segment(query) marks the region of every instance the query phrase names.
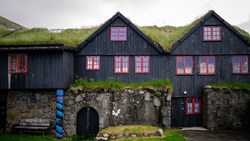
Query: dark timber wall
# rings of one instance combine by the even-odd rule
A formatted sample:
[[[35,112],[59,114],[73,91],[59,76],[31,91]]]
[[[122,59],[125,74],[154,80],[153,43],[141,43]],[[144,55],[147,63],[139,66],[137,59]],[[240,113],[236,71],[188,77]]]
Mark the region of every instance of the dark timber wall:
[[[38,51],[34,52],[28,51],[26,52],[21,52],[23,53],[27,53],[28,55],[28,72],[26,73],[22,73],[10,74],[10,88],[8,88],[9,83],[8,82],[8,53],[13,53],[11,52],[5,52],[0,54],[1,64],[0,75],[2,79],[1,78],[0,84],[1,82],[0,89],[48,89],[67,88],[69,87],[69,83],[73,81],[73,74],[74,70],[73,63],[73,52],[54,52],[52,51],[48,52]]]

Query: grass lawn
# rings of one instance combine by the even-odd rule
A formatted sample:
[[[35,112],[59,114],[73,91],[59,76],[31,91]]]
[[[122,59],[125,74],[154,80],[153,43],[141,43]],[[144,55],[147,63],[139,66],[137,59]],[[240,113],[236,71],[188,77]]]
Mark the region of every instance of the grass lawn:
[[[172,129],[168,130],[165,130],[164,132],[164,136],[162,137],[155,137],[143,138],[144,137],[137,138],[133,138],[121,139],[118,141],[188,141],[180,134],[180,130],[176,129]]]
[[[119,139],[119,141],[186,141],[186,139],[180,134],[180,130],[176,129],[171,129],[169,130],[165,130],[164,132],[164,136],[162,137],[151,137],[145,138],[141,137],[139,138],[135,138]],[[55,139],[53,135],[44,136],[38,135],[20,135],[6,134],[2,134],[4,135],[0,135],[0,141],[57,141],[57,139]],[[113,131],[117,133],[126,132],[139,132],[147,130],[148,134],[149,133],[154,131],[158,129],[156,127],[148,126],[136,126],[132,128],[127,127],[129,126],[125,126],[123,127],[118,129],[117,127],[111,127],[109,131],[108,132],[109,132]],[[75,136],[73,138],[67,137],[64,138],[59,141],[83,141]],[[100,132],[107,132],[107,129],[105,131],[105,129]],[[88,140],[87,141],[91,141],[92,140]],[[86,138],[85,140],[84,141],[86,141]]]
[[[55,139],[53,135],[42,136],[40,135],[21,135],[5,134],[0,134],[0,141],[57,141],[57,139]],[[68,138],[63,138],[65,139],[59,140],[62,141],[72,141]]]

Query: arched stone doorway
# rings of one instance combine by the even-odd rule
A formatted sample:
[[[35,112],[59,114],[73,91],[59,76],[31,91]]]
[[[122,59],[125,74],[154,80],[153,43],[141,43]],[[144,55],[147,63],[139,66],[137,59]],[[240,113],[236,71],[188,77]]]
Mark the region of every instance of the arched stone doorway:
[[[99,116],[96,110],[90,107],[85,107],[78,112],[77,117],[77,134],[81,136],[87,137],[94,136],[99,132]]]

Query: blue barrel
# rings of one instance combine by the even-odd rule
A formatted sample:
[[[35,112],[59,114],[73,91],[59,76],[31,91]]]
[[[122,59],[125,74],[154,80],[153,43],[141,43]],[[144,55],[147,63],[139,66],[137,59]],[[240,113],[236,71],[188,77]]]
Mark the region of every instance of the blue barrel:
[[[56,93],[57,93],[57,97],[56,110],[56,138],[58,139],[62,139],[63,135],[63,118],[64,112],[63,114],[64,104],[63,106],[64,102],[63,99],[64,91],[62,89],[58,89]]]

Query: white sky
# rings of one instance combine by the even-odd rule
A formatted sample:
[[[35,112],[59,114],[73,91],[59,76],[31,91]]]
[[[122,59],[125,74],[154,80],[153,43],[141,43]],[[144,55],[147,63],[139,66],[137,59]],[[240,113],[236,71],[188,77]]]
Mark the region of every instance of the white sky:
[[[239,25],[250,32],[250,0],[0,0],[0,15],[29,28],[35,27],[58,28],[77,28],[85,26],[94,26],[103,23],[114,15],[118,11],[128,18],[134,23],[141,26],[144,25],[156,25],[160,26],[165,25],[171,25],[178,26],[188,24],[197,18],[203,15],[210,10],[214,10],[228,22],[233,25]]]

